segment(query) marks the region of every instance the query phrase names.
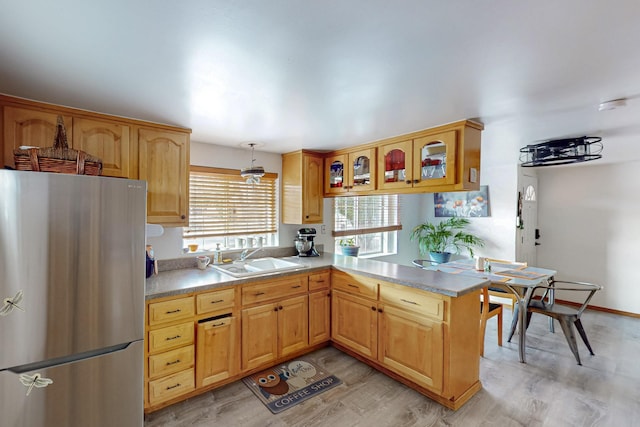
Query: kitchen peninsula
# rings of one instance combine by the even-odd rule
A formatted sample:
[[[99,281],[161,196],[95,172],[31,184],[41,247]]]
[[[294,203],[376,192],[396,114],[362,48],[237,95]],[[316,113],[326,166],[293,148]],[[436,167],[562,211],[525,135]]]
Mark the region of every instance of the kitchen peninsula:
[[[479,328],[479,294],[486,281],[379,261],[329,254],[311,258],[285,257],[302,265],[299,269],[237,279],[211,268],[201,270],[194,268],[166,271],[146,280],[147,308],[145,370],[145,411],[150,412],[228,383],[329,344],[366,363],[451,409],[458,409],[480,389],[478,340]]]

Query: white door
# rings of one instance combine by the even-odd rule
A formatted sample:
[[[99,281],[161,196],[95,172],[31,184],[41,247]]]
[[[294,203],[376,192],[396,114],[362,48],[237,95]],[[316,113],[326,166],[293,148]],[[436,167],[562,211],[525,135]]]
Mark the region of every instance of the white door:
[[[516,241],[516,260],[522,262],[526,262],[530,265],[536,265],[537,261],[536,239],[537,219],[537,199],[538,181],[537,176],[534,171],[521,168],[518,190],[518,212]]]

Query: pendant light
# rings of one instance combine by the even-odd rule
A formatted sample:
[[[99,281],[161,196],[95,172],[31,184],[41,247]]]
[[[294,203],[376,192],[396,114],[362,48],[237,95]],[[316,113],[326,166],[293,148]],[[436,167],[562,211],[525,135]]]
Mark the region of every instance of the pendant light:
[[[249,143],[245,145],[251,147],[251,166],[246,168],[241,169],[241,176],[246,179],[246,184],[256,184],[260,182],[260,178],[264,176],[265,172],[263,166],[255,166],[254,150],[257,143]]]
[[[585,136],[579,137],[551,140],[536,144],[528,145],[520,149],[520,156],[521,166],[526,167],[534,167],[560,165],[590,161],[602,158],[603,145],[601,144],[602,137]]]

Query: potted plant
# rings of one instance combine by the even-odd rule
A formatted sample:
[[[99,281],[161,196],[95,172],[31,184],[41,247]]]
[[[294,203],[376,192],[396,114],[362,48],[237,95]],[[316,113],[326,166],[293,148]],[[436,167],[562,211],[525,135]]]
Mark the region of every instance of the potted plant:
[[[356,245],[355,238],[351,237],[352,238],[341,239],[338,244],[341,246],[342,254],[345,255],[358,257],[359,247],[360,246]]]
[[[452,251],[458,255],[462,249],[466,249],[472,258],[474,255],[473,247],[484,247],[484,240],[463,230],[471,223],[468,219],[460,217],[451,217],[444,221],[433,223],[427,222],[420,224],[413,229],[411,236],[411,240],[417,240],[420,253],[423,255],[429,254],[432,261],[439,263],[449,262]]]

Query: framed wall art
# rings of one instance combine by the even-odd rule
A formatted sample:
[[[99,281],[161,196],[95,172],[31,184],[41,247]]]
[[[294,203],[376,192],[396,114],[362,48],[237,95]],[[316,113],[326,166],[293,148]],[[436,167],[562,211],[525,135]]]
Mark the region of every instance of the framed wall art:
[[[479,191],[450,192],[438,193],[434,193],[434,203],[435,217],[486,217],[490,216],[488,186],[480,186]]]

